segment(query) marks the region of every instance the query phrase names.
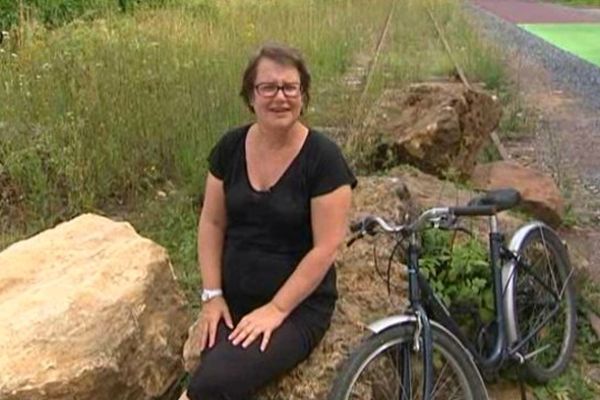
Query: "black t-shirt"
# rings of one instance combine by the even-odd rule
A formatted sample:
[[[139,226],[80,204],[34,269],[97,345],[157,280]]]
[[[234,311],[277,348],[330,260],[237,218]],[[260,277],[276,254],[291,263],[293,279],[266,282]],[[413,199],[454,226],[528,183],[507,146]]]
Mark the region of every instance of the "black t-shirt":
[[[250,125],[228,131],[212,150],[209,157],[209,169],[212,174],[223,181],[226,201],[227,224],[222,261],[222,278],[224,295],[233,313],[242,316],[270,301],[313,245],[310,214],[311,210],[311,198],[328,193],[343,185],[356,186],[356,179],[346,163],[338,146],[323,134],[310,129],[302,148],[278,181],[268,191],[257,191],[250,184],[247,172],[245,148],[245,141]],[[314,292],[295,309],[291,317],[300,319],[325,330],[329,324],[337,296],[335,270],[332,266]]]

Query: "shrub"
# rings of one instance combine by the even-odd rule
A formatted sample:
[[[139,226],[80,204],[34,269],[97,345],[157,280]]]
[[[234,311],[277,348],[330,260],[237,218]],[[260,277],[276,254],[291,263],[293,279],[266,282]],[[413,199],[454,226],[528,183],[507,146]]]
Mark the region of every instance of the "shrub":
[[[459,314],[459,321],[467,330],[480,329],[479,325],[491,322],[494,316],[494,303],[491,274],[489,265],[487,248],[478,240],[474,238],[455,240],[454,233],[438,230],[430,230],[423,232],[422,245],[421,271],[428,280],[431,286],[448,308]]]

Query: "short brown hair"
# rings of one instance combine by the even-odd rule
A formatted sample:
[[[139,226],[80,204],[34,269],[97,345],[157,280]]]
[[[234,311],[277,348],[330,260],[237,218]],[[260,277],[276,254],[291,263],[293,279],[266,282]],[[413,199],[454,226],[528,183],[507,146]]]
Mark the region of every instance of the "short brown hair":
[[[303,106],[307,105],[310,99],[309,88],[310,90],[311,76],[302,55],[300,51],[294,48],[278,43],[266,43],[260,47],[256,53],[250,58],[243,74],[242,83],[240,94],[250,111],[254,112],[253,106],[251,105],[251,101],[254,95],[254,88],[258,64],[264,58],[269,59],[279,64],[292,66],[296,68],[299,72],[301,88],[303,100]]]

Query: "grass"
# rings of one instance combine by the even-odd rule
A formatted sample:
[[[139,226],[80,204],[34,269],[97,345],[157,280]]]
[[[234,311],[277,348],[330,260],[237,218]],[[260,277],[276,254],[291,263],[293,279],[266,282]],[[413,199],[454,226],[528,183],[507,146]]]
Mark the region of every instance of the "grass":
[[[561,3],[566,5],[579,6],[585,6],[600,7],[600,0],[557,0],[554,2]]]
[[[179,284],[186,294],[193,309],[199,307],[199,297],[195,294],[199,287],[200,277],[197,261],[197,238],[195,234],[198,220],[199,206],[196,200],[185,193],[172,188],[153,198],[146,199],[144,203],[140,204],[137,211],[128,212],[126,217],[142,234],[152,239],[166,248],[170,256]]]
[[[315,77],[313,99],[306,119],[313,125],[350,125],[358,96],[340,81],[358,52],[370,52],[392,3],[388,0],[377,0],[377,6],[368,0],[292,1],[235,1],[231,2],[191,0],[160,9],[143,9],[131,14],[107,12],[102,17],[90,21],[76,20],[58,29],[48,29],[31,20],[22,27],[27,39],[15,53],[3,47],[0,56],[0,179],[10,189],[3,208],[19,212],[1,213],[2,226],[32,232],[87,211],[136,210],[159,189],[172,185],[191,199],[201,196],[208,151],[224,130],[251,118],[237,96],[241,71],[250,52],[266,39],[282,40],[304,50]],[[375,99],[384,87],[453,73],[448,58],[428,19],[422,2],[410,0],[398,7],[370,95]],[[499,71],[494,56],[469,28],[454,2],[434,0],[433,7],[453,43],[462,43],[460,59],[472,79],[498,84]]]
[[[367,1],[297,2],[288,0],[271,4],[263,1],[212,3],[212,7],[178,8],[139,12],[133,16],[113,15],[87,23],[76,21],[59,30],[48,31],[33,24],[28,25],[30,41],[16,53],[0,53],[0,75],[2,79],[0,120],[4,123],[1,131],[0,162],[11,184],[24,194],[23,205],[27,212],[27,220],[60,220],[85,210],[102,209],[112,204],[134,204],[141,195],[170,181],[194,194],[200,193],[206,169],[205,160],[211,146],[225,129],[248,119],[249,115],[237,97],[241,71],[250,52],[263,40],[277,39],[302,48],[311,62],[316,87],[325,87],[346,68],[354,51],[363,44],[365,31],[377,25],[388,0],[379,1],[380,7],[366,7]]]
[[[533,34],[538,36],[559,48],[577,56],[595,65],[600,66],[600,23],[593,24],[575,23],[570,24],[564,23],[548,23],[546,24],[525,24],[519,25],[524,29]]]

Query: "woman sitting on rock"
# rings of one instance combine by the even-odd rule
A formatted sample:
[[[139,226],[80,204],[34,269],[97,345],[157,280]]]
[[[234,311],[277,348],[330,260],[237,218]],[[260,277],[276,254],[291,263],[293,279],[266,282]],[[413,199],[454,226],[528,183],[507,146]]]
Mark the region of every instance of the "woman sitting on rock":
[[[333,265],[337,250],[345,235],[351,200],[351,190],[357,183],[337,145],[321,133],[307,127],[299,119],[309,100],[310,74],[298,50],[281,45],[269,44],[262,47],[250,61],[243,75],[241,95],[255,117],[255,122],[226,132],[209,155],[209,171],[199,226],[199,255],[203,285],[201,321],[201,361],[192,378],[186,395],[193,400],[246,400],[258,389],[306,359],[328,329],[337,296],[335,271]]]

